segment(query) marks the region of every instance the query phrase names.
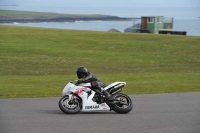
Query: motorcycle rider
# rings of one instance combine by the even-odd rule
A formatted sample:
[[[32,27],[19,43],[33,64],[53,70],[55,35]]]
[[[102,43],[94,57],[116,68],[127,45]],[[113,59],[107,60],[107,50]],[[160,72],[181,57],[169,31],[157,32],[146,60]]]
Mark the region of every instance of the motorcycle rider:
[[[77,76],[79,79],[83,78],[82,80],[78,80],[76,84],[85,83],[91,83],[92,88],[91,89],[98,93],[102,94],[103,93],[105,95],[106,99],[110,99],[111,97],[111,95],[103,88],[107,86],[102,82],[92,73],[88,71],[86,67],[82,66],[81,66],[77,69],[76,74],[77,72]]]

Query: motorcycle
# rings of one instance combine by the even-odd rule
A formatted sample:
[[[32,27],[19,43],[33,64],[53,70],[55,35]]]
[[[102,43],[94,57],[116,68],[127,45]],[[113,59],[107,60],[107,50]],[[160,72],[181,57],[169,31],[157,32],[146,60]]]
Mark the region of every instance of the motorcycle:
[[[81,111],[85,112],[98,111],[112,111],[112,110],[118,113],[123,114],[130,112],[132,110],[133,106],[131,99],[128,95],[121,93],[122,89],[126,84],[126,82],[115,82],[109,85],[104,88],[106,90],[110,93],[112,98],[107,99],[102,93],[98,93],[92,90],[91,87],[92,87],[91,83],[82,83],[78,85],[76,84],[77,80],[71,80],[64,88],[62,92],[63,97],[59,100],[59,107],[61,111],[67,114],[75,114],[80,112]]]

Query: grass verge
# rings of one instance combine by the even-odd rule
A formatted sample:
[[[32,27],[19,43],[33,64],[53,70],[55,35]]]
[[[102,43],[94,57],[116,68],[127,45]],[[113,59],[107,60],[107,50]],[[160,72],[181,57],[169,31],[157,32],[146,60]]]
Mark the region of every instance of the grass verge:
[[[85,66],[107,84],[117,81],[126,81],[128,85],[124,88],[123,92],[127,94],[144,94],[161,93],[184,92],[199,92],[200,90],[200,37],[163,35],[143,34],[115,33],[88,31],[66,30],[38,28],[21,27],[5,26],[0,26],[0,98],[36,97],[44,97],[61,96],[62,89],[69,80],[76,79],[75,71],[78,66]]]

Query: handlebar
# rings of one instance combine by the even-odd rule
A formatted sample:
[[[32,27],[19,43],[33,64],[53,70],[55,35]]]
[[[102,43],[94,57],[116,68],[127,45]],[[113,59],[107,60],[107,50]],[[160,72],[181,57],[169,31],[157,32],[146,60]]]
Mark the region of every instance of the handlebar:
[[[70,83],[74,83],[78,81],[79,80],[71,80]]]

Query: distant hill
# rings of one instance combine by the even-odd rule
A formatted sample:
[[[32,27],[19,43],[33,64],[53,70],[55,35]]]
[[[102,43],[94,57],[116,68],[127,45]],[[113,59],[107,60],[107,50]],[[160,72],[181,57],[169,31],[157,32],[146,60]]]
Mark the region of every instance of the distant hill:
[[[21,11],[7,10],[0,10],[0,23],[8,23],[19,22],[23,23],[30,22],[67,22],[84,21],[100,20],[103,21],[125,21],[132,20],[132,18],[123,18],[116,16],[107,15],[95,14],[60,14],[56,13],[38,12]]]

